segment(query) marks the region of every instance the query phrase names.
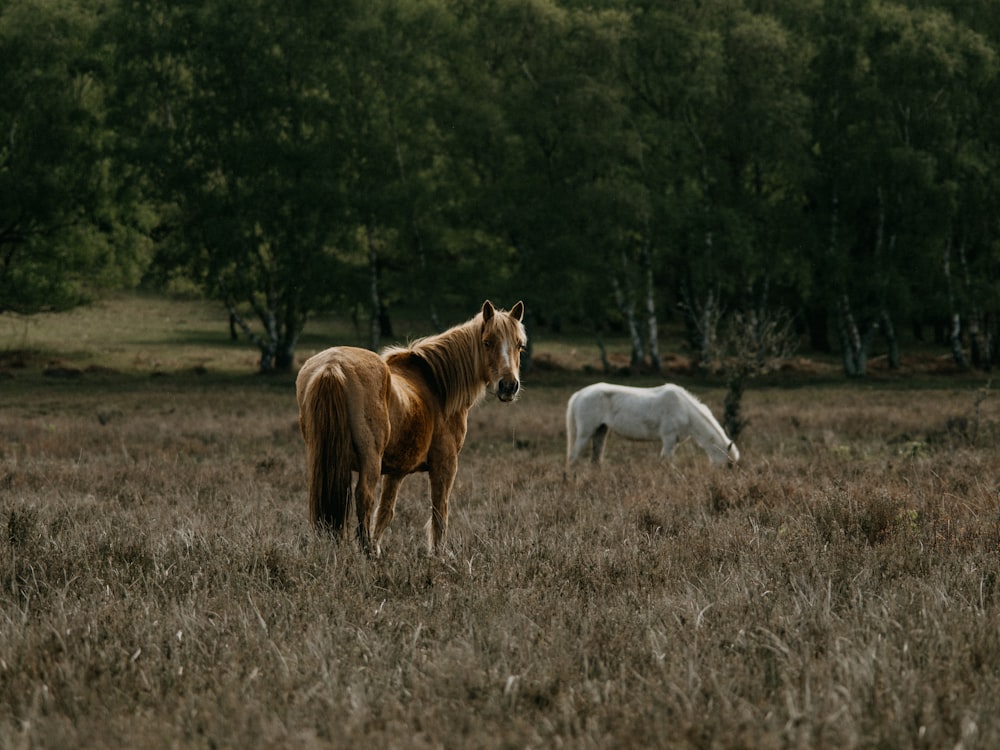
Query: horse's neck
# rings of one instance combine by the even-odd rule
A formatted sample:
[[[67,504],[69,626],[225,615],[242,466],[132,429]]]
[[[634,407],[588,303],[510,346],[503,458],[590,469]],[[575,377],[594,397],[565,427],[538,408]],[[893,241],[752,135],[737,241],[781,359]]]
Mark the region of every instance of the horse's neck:
[[[685,393],[686,398],[688,399],[691,416],[689,423],[692,432],[701,443],[710,442],[722,447],[727,446],[728,440],[722,428],[706,406],[689,394]]]
[[[414,344],[413,351],[425,361],[434,379],[436,388],[443,398],[445,413],[452,414],[466,411],[484,394],[486,378],[476,347],[478,340],[476,334],[477,326],[473,320],[437,335],[428,338]]]

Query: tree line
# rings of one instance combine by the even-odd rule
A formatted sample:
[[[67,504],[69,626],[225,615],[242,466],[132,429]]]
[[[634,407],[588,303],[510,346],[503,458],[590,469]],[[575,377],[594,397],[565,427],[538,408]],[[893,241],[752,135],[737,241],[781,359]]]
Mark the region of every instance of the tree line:
[[[702,363],[718,360],[727,320],[737,316],[747,337],[785,315],[814,349],[840,352],[846,375],[863,376],[875,341],[898,363],[900,331],[947,346],[960,366],[988,369],[1000,356],[998,208],[1000,204],[1000,6],[989,0],[343,0],[337,2],[230,0],[4,0],[0,10],[0,311],[63,307],[104,288],[184,283],[224,302],[236,323],[261,351],[261,369],[288,369],[302,330],[316,314],[354,312],[370,324],[371,345],[390,333],[394,308],[425,309],[429,326],[441,327],[443,312],[491,299],[525,299],[530,325],[627,331],[635,367],[659,368],[658,326],[680,320]]]

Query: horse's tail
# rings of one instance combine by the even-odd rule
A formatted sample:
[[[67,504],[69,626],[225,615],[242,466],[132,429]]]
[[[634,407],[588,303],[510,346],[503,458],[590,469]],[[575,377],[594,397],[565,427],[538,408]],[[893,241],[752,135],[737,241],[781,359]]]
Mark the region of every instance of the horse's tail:
[[[574,412],[574,402],[578,393],[574,393],[570,398],[567,404],[566,417],[566,459],[565,463],[566,471],[569,469],[572,453],[576,440],[576,434],[577,430],[576,419]]]
[[[303,407],[302,432],[308,447],[309,501],[310,520],[318,530],[328,529],[337,532],[343,529],[349,508],[351,492],[351,462],[352,440],[347,408],[347,397],[340,373],[332,368],[325,368],[314,376],[308,387]]]

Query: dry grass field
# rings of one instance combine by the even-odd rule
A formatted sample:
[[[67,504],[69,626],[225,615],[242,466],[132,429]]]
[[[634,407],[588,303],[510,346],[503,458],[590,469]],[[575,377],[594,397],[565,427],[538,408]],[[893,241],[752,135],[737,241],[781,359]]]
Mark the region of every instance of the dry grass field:
[[[426,748],[567,747],[792,748],[991,748],[1000,746],[1000,406],[985,379],[938,375],[876,378],[856,384],[833,378],[752,384],[743,401],[749,425],[740,443],[743,460],[735,469],[716,468],[688,441],[670,464],[657,459],[657,446],[610,439],[606,464],[563,479],[565,400],[595,376],[545,370],[527,378],[521,399],[511,406],[487,401],[474,409],[451,508],[448,555],[428,559],[425,551],[426,477],[406,481],[381,560],[367,561],[351,542],[316,537],[306,521],[304,460],[291,379],[250,376],[252,352],[211,341],[225,327],[193,305],[178,310],[158,302],[159,327],[127,305],[45,319],[4,331],[0,357],[0,748],[134,747],[257,748],[384,747]],[[720,414],[723,393],[719,382],[682,381]]]

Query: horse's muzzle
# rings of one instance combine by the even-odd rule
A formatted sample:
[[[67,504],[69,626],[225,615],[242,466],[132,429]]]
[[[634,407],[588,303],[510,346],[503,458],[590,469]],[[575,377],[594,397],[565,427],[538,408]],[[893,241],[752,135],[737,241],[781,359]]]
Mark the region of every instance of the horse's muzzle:
[[[519,382],[516,380],[500,380],[497,384],[496,392],[500,401],[507,402],[513,401],[519,389]]]

